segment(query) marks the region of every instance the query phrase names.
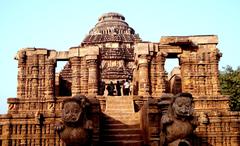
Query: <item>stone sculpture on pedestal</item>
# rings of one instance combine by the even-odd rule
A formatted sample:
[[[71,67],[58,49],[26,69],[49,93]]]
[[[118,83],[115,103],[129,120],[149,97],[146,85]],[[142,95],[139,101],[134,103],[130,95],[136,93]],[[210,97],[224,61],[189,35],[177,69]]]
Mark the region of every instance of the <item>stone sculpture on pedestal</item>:
[[[189,93],[181,93],[174,96],[171,103],[169,106],[168,111],[164,114],[162,115],[161,122],[160,146],[191,146],[191,136],[198,123],[197,118],[193,116],[193,106],[192,108],[193,99],[192,95]]]
[[[92,125],[92,121],[87,118],[88,114],[88,108],[90,105],[90,103],[86,97],[82,95],[78,95],[71,98],[65,99],[63,103],[62,123],[59,123],[55,128],[57,131],[61,139],[65,142],[67,146],[90,146],[91,144],[91,139],[93,126]]]

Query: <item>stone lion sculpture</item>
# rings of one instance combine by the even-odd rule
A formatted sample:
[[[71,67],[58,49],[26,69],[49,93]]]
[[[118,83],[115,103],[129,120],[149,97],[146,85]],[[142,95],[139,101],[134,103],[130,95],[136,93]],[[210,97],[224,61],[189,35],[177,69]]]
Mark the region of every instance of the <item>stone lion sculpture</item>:
[[[162,116],[161,121],[160,146],[192,146],[190,136],[192,135],[193,131],[196,127],[198,125],[197,118],[193,116],[193,106],[192,108],[193,99],[192,95],[189,93],[180,93],[173,97],[173,98],[170,104],[167,112],[163,115]]]
[[[65,142],[67,146],[89,146],[91,142],[92,130],[93,129],[92,125],[92,121],[87,118],[88,110],[89,105],[90,107],[90,103],[86,97],[82,95],[78,95],[71,98],[67,99],[63,101],[62,120],[63,121],[56,125],[55,129],[56,129],[61,139]]]

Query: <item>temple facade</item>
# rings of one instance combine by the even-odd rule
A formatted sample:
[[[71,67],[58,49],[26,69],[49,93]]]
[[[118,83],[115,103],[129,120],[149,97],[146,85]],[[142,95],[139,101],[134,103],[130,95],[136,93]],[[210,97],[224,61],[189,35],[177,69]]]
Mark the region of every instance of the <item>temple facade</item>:
[[[63,100],[76,95],[84,95],[90,100],[91,104],[90,118],[93,122],[93,128],[92,145],[131,145],[141,146],[145,145],[154,146],[160,146],[160,132],[161,126],[160,121],[162,113],[164,109],[160,104],[166,99],[163,97],[166,93],[175,94],[182,92],[187,92],[193,95],[195,113],[199,118],[199,125],[194,132],[193,145],[234,146],[240,145],[240,112],[236,112],[230,111],[228,104],[228,97],[221,95],[220,90],[218,64],[222,54],[217,47],[218,41],[218,37],[214,35],[176,36],[162,36],[159,42],[153,42],[143,41],[128,24],[125,20],[125,17],[117,13],[106,13],[101,16],[93,29],[91,29],[80,45],[72,47],[65,51],[50,50],[45,48],[24,48],[19,50],[15,58],[18,62],[18,73],[17,98],[8,98],[8,113],[0,116],[0,145],[7,146],[63,146],[65,145],[54,128],[57,122],[61,120],[63,104]],[[117,81],[121,82],[126,79],[130,80],[131,90],[130,96],[107,96],[106,89],[104,95],[100,94],[100,90],[105,88],[112,81],[115,85]],[[172,71],[168,78],[165,68],[165,61],[170,58],[178,59],[180,65]],[[60,72],[56,72],[56,65],[62,61],[68,62]],[[106,85],[101,88],[102,82]]]

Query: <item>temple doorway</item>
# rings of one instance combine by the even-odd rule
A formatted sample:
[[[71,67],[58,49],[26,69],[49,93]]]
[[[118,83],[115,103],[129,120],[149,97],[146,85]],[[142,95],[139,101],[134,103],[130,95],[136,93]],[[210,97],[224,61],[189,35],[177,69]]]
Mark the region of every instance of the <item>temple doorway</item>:
[[[171,93],[175,94],[180,93],[182,92],[181,75],[181,69],[180,67],[178,58],[166,58],[165,65],[165,69],[167,76],[167,90],[170,94]]]

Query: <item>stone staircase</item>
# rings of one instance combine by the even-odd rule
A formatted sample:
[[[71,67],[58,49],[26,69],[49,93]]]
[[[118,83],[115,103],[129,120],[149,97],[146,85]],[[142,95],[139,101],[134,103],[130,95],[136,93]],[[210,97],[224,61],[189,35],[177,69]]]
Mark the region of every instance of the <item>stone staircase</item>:
[[[134,108],[133,97],[131,96],[107,96],[106,99],[106,109],[104,113],[103,113],[101,137],[102,141],[101,145],[108,146],[142,146],[143,144],[142,135],[142,131],[140,127],[140,117],[139,113],[135,113]]]

